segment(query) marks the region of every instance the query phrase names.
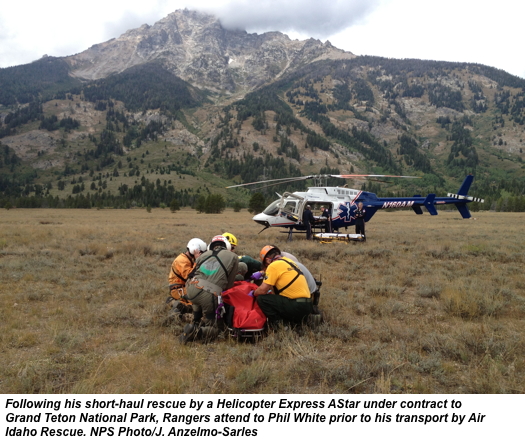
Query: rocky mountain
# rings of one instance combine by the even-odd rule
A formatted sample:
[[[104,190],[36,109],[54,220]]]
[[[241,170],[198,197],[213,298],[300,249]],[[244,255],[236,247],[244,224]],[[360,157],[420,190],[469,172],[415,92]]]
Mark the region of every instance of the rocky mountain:
[[[144,25],[137,29],[130,30],[118,38],[96,45],[81,53],[65,58],[71,67],[71,75],[84,80],[93,80],[103,78],[115,73],[123,72],[130,67],[156,61],[175,75],[197,87],[221,91],[248,91],[277,78],[304,65],[323,59],[352,59],[355,55],[333,47],[329,42],[323,43],[318,40],[310,39],[304,41],[294,40],[279,32],[272,32],[261,34],[249,34],[245,31],[225,30],[216,17],[198,12],[186,10],[178,10],[151,26]]]
[[[354,188],[363,185],[379,194],[409,195],[432,192],[443,194],[456,189],[467,173],[476,174],[472,193],[487,200],[485,207],[512,210],[525,209],[525,81],[500,70],[478,64],[358,57],[316,40],[295,41],[276,31],[260,35],[224,29],[214,16],[179,10],[153,25],[131,30],[119,37],[67,58],[48,57],[29,64],[0,70],[0,205],[27,206],[160,206],[172,203],[194,206],[205,194],[221,193],[229,204],[249,201],[249,190],[224,191],[227,184],[308,174],[366,172],[419,175],[423,179],[389,184],[349,182]],[[262,188],[267,197],[298,186]]]

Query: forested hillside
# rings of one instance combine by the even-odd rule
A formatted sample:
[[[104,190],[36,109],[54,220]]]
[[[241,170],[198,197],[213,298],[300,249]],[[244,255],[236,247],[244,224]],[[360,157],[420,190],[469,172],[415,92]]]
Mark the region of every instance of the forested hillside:
[[[63,96],[63,92],[66,90],[74,92],[79,92],[76,87],[80,85],[80,81],[73,78],[69,75],[70,68],[64,60],[53,57],[46,57],[29,64],[7,68],[0,68],[0,105],[5,106],[12,106],[18,104],[25,104],[41,100],[46,100],[56,96]]]
[[[354,170],[421,175],[424,181],[399,182],[393,187],[375,188],[384,193],[411,194],[422,191],[444,193],[455,188],[465,175],[471,173],[476,176],[473,191],[488,199],[485,208],[491,206],[500,209],[522,209],[525,186],[523,175],[523,140],[525,136],[525,81],[499,70],[478,65],[412,60],[394,60],[371,57],[359,57],[353,60],[320,62],[305,68],[246,97],[224,109],[224,118],[233,120],[213,141],[215,157],[231,158],[241,154],[244,140],[252,130],[267,135],[278,154],[311,171],[309,157],[322,154],[335,169],[346,172]]]
[[[63,207],[195,206],[205,197],[216,192],[229,204],[246,205],[251,194],[248,190],[224,191],[227,184],[319,173],[379,173],[419,175],[424,179],[389,183],[354,181],[347,184],[365,188],[383,195],[408,195],[432,192],[442,195],[456,189],[466,174],[475,174],[472,193],[488,201],[481,209],[523,210],[525,189],[523,154],[525,134],[525,80],[486,66],[458,63],[359,57],[337,61],[327,60],[309,64],[245,96],[199,89],[175,76],[158,63],[147,63],[97,81],[82,83],[68,76],[67,65],[58,59],[43,59],[30,65],[0,70],[0,139],[1,145],[0,206]],[[275,191],[304,188],[305,183],[275,186],[259,189],[270,199]],[[344,183],[332,180],[332,186]]]

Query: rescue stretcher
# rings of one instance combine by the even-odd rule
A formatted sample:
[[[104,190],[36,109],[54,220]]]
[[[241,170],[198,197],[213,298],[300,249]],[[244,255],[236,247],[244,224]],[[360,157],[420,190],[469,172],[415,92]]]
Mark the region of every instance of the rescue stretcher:
[[[344,242],[356,241],[360,242],[365,240],[364,236],[360,234],[352,234],[330,233],[318,233],[314,234],[314,238],[318,239],[321,243]]]

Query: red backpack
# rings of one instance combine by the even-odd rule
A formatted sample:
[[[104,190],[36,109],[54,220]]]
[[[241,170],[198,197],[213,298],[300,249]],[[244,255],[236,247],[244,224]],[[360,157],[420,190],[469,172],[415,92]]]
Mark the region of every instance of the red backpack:
[[[225,304],[230,305],[230,310],[227,319],[227,325],[235,329],[248,330],[259,330],[264,328],[266,324],[266,317],[258,305],[256,299],[249,295],[249,292],[256,289],[258,285],[245,281],[236,281],[233,287],[222,293],[222,298]]]

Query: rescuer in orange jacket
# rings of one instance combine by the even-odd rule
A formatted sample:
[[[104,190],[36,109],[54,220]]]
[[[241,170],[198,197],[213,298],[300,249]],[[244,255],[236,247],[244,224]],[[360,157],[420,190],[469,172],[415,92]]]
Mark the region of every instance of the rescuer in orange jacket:
[[[192,309],[191,302],[184,298],[186,291],[186,283],[190,274],[194,268],[196,259],[205,251],[207,247],[205,242],[198,238],[192,238],[187,245],[187,250],[176,257],[172,264],[168,278],[169,282],[170,297],[168,298],[167,303],[171,310],[170,314],[176,315],[180,315],[184,313],[192,313]]]

